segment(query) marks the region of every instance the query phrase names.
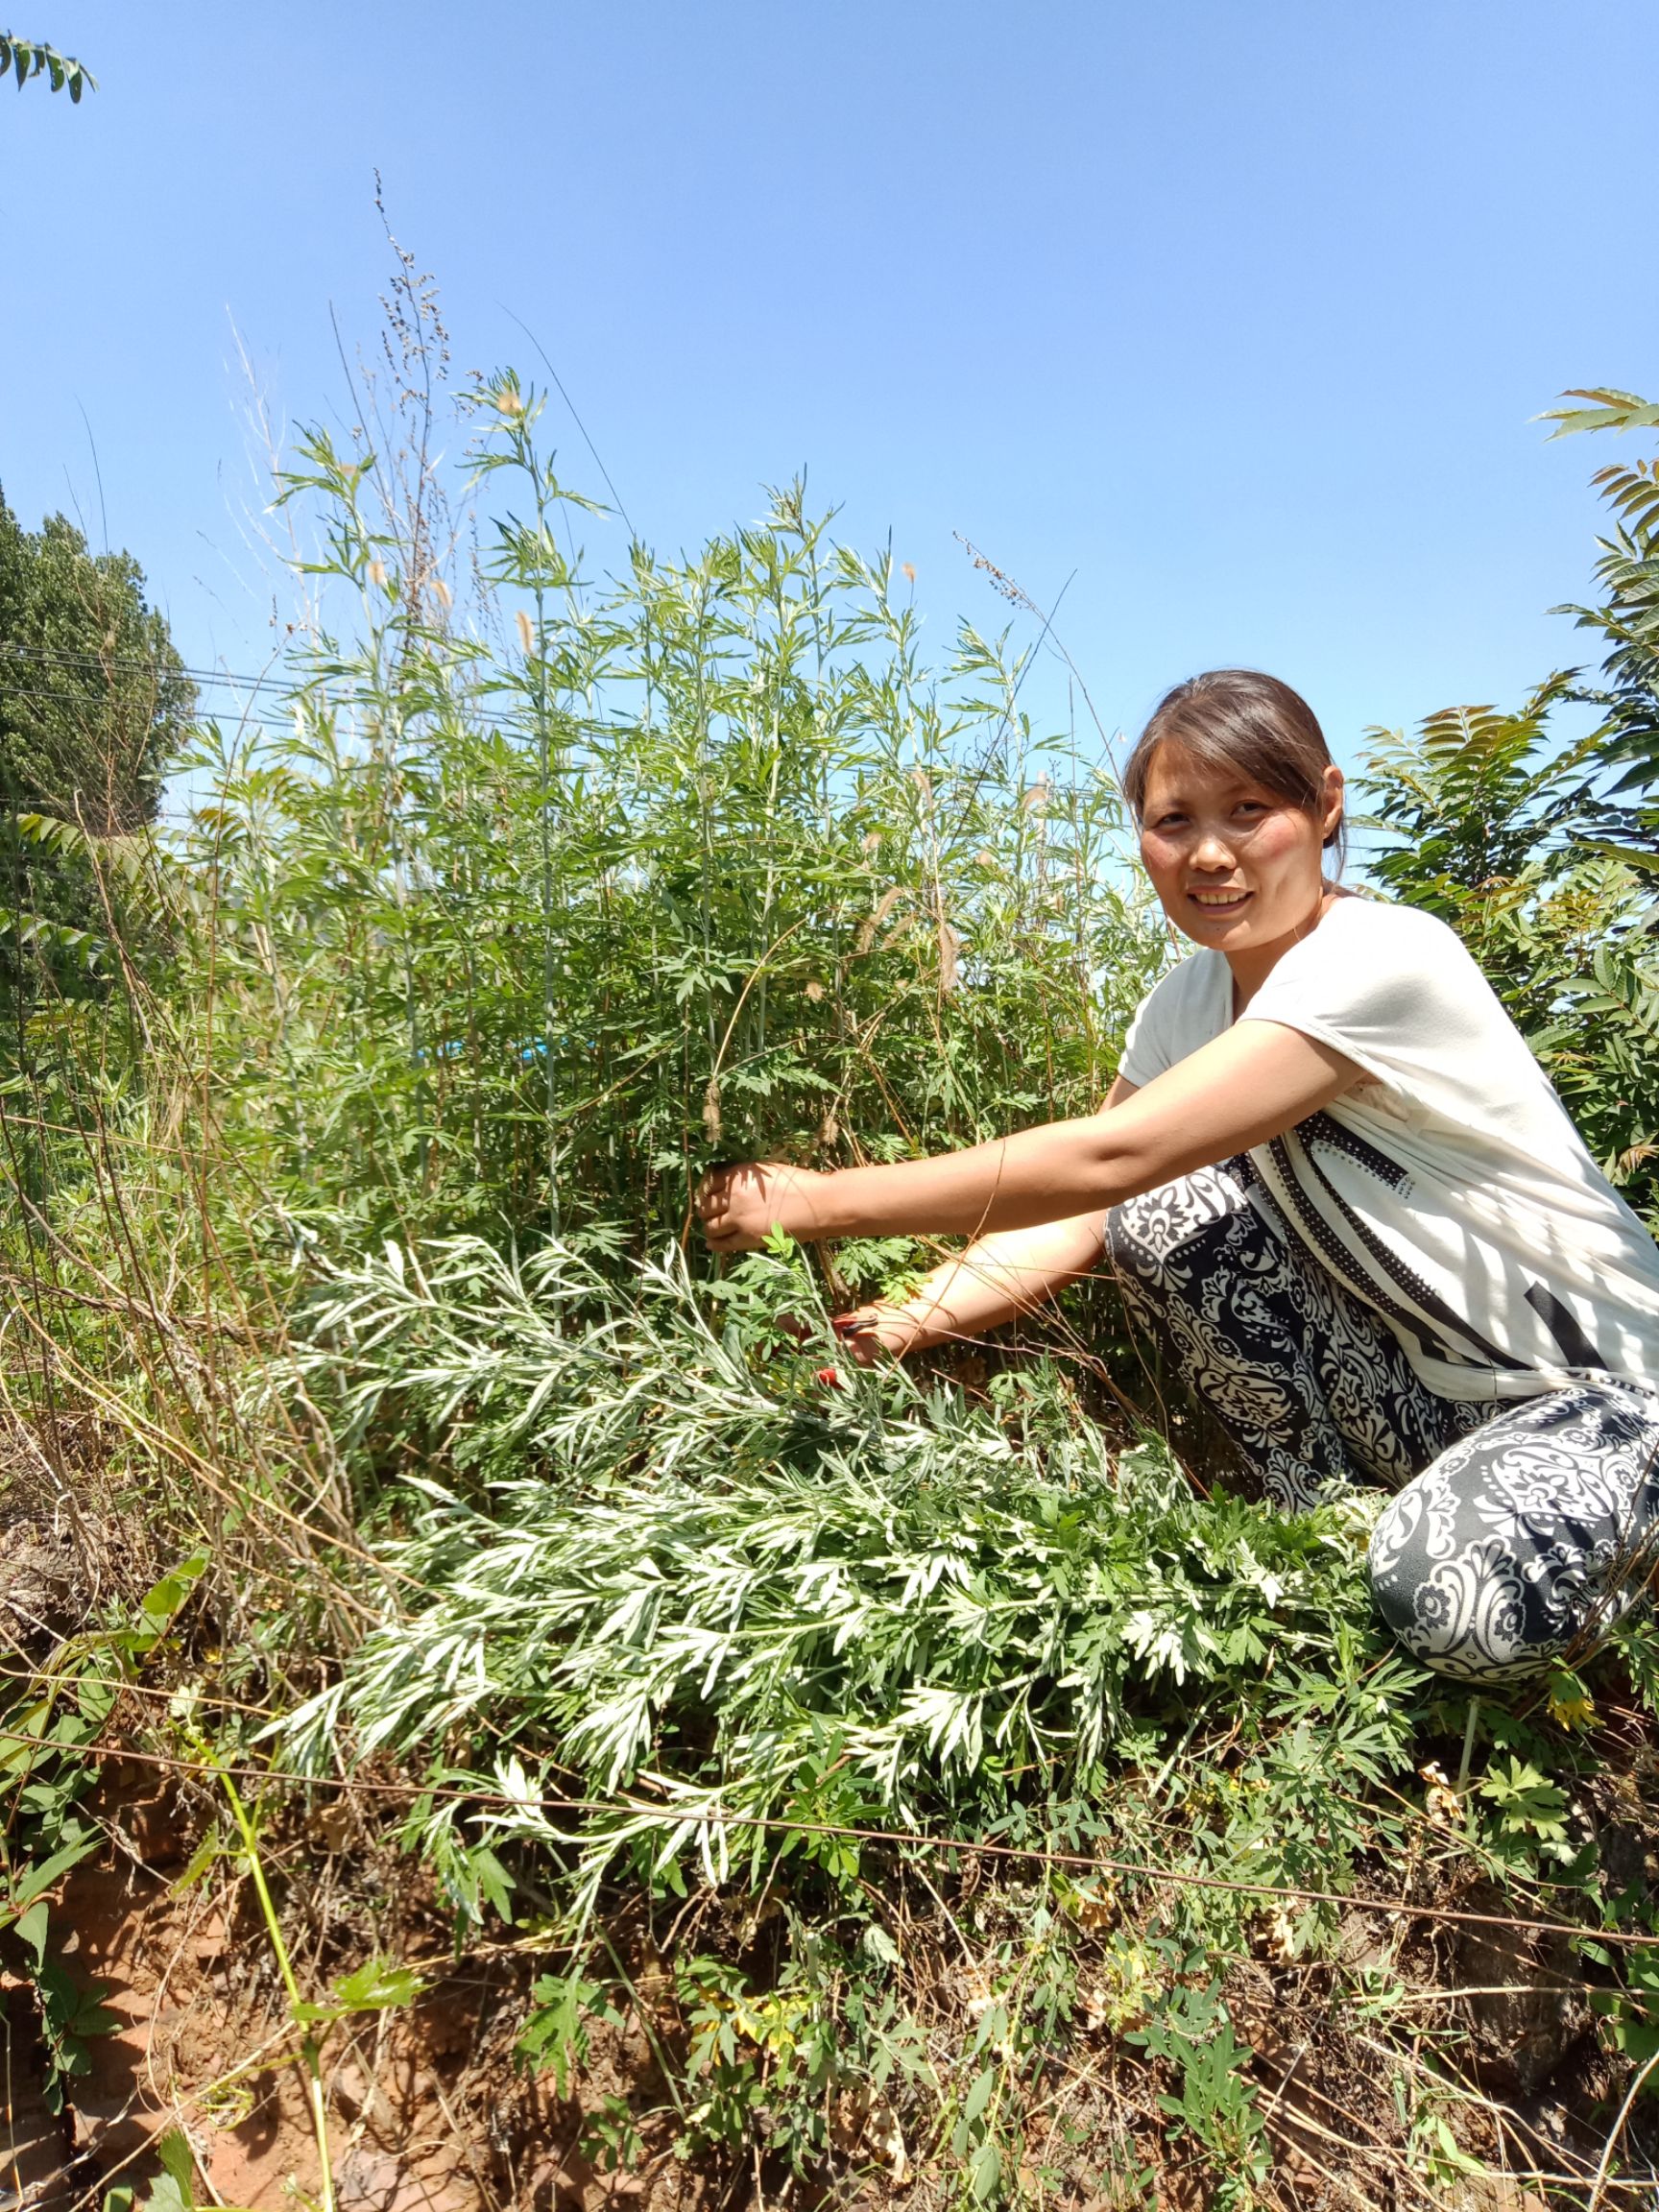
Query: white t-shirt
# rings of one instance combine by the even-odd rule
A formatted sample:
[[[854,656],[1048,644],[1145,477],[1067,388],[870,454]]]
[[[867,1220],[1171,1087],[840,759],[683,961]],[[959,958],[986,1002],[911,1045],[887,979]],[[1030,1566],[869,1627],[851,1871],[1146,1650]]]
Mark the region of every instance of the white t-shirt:
[[[1594,1367],[1659,1384],[1659,1246],[1595,1165],[1547,1077],[1461,941],[1440,921],[1417,909],[1344,895],[1278,963],[1240,1019],[1292,1027],[1349,1058],[1372,1078],[1249,1156],[1279,1214],[1324,1263],[1392,1328],[1423,1381],[1443,1395],[1473,1401],[1528,1396],[1561,1385],[1567,1370]],[[1129,1031],[1120,1066],[1123,1078],[1141,1087],[1225,1031],[1232,1022],[1232,974],[1221,952],[1202,949],[1164,977],[1142,1003]]]

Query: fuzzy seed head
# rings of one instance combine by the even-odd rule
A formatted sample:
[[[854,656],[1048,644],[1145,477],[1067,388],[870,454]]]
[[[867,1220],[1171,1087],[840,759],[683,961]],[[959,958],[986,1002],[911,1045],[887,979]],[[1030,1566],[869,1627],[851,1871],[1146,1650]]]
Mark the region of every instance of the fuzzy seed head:
[[[903,894],[902,886],[894,885],[883,893],[875,909],[861,926],[855,949],[857,955],[863,955],[870,951],[879,929]]]

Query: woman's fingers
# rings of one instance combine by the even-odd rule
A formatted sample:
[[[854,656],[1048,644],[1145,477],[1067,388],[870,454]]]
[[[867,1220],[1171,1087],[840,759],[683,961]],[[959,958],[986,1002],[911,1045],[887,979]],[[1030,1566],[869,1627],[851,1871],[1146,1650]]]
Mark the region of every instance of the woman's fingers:
[[[706,1173],[697,1188],[693,1201],[696,1214],[707,1241],[717,1251],[731,1249],[737,1229],[733,1217],[733,1183],[742,1168],[722,1163]]]
[[[866,1368],[875,1364],[883,1349],[877,1332],[877,1309],[867,1306],[831,1318],[832,1333],[841,1340],[846,1355],[854,1363]]]
[[[833,1318],[831,1327],[854,1363],[869,1368],[885,1357],[902,1357],[914,1344],[914,1328],[902,1311],[878,1300]]]
[[[693,1204],[711,1248],[722,1252],[753,1250],[762,1246],[782,1214],[786,1200],[803,1182],[811,1180],[810,1172],[779,1162],[754,1161],[722,1165],[708,1171],[699,1186]]]
[[[730,1167],[723,1166],[707,1171],[697,1186],[694,1202],[699,1218],[708,1223],[724,1212],[728,1200]]]
[[[741,1168],[728,1168],[704,1180],[694,1202],[701,1229],[710,1249],[722,1254],[753,1250],[765,1241],[765,1224],[750,1217],[759,1212],[753,1200],[746,1204],[744,1192],[734,1187],[735,1179],[746,1172]]]

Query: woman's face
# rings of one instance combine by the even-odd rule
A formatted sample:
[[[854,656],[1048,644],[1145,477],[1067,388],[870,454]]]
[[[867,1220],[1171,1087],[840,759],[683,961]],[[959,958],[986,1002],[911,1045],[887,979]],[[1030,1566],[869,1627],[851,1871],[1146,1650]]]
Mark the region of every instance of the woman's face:
[[[1165,739],[1153,753],[1145,788],[1141,835],[1141,855],[1166,915],[1190,938],[1229,954],[1262,949],[1305,926],[1317,909],[1322,892],[1323,840],[1341,817],[1342,776],[1334,765],[1326,770],[1319,806],[1312,812],[1229,767],[1201,764],[1178,740]]]

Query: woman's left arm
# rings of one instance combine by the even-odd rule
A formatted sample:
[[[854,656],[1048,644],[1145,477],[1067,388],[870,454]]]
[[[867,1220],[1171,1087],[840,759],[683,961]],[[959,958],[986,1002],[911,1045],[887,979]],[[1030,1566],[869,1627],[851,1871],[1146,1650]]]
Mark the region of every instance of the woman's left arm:
[[[1112,1205],[1275,1137],[1346,1092],[1362,1074],[1355,1062],[1294,1030],[1270,1022],[1244,1020],[1141,1089],[1111,1112],[1032,1128],[985,1144],[923,1160],[820,1173],[767,1162],[714,1170],[699,1190],[698,1211],[710,1246],[725,1253],[754,1249],[777,1227],[801,1242],[857,1236],[969,1236],[1027,1227]]]

